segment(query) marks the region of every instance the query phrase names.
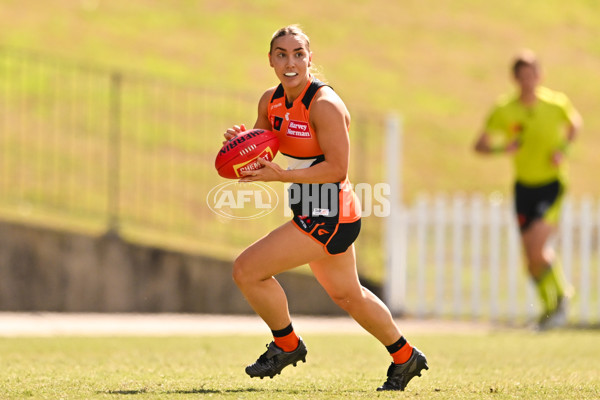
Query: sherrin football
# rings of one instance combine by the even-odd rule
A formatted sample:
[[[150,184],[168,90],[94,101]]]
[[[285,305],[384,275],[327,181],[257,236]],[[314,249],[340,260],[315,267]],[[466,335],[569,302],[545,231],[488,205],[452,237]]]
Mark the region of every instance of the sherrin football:
[[[243,132],[223,145],[216,157],[215,162],[215,167],[221,177],[232,179],[238,179],[242,177],[241,172],[256,170],[263,167],[258,161],[258,157],[263,158],[269,161],[273,160],[279,148],[279,141],[276,135],[272,131],[261,129],[252,129]]]

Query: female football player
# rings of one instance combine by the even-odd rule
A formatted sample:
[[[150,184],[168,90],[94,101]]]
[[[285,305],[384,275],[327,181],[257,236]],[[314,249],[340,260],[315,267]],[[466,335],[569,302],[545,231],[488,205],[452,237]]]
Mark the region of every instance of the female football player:
[[[538,322],[538,328],[542,330],[566,324],[566,301],[572,291],[564,276],[560,265],[548,240],[555,231],[561,205],[567,186],[566,161],[565,157],[581,125],[581,117],[564,94],[540,86],[541,74],[539,63],[534,53],[528,50],[520,53],[513,62],[512,73],[518,89],[516,94],[502,97],[491,111],[484,128],[475,145],[475,151],[486,154],[508,153],[513,157],[515,174],[514,192],[516,213],[529,274],[537,287],[543,310]]]
[[[251,306],[270,328],[274,339],[256,362],[245,369],[251,377],[273,377],[288,365],[304,361],[307,354],[306,345],[293,329],[285,293],[274,276],[282,272],[305,264],[309,265],[317,280],[335,302],[386,347],[393,359],[387,373],[387,381],[377,390],[403,390],[414,376],[420,376],[422,369],[428,369],[426,357],[408,342],[400,332],[385,304],[359,282],[356,265],[354,242],[360,231],[360,207],[348,179],[350,115],[343,101],[329,86],[314,78],[310,70],[312,59],[309,38],[298,26],[293,25],[277,30],[272,37],[267,58],[281,84],[267,90],[258,101],[258,117],[253,127],[274,131],[280,140],[279,152],[288,160],[288,168],[284,169],[274,162],[260,160],[264,167],[254,171],[244,172],[241,181],[278,181],[291,183],[289,193],[293,218],[247,248],[234,262],[233,279]],[[244,124],[226,130],[225,139],[230,140],[245,130]]]

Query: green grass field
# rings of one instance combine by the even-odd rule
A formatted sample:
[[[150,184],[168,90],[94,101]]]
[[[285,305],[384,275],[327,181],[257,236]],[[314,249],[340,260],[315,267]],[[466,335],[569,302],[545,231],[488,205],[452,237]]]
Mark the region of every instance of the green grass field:
[[[445,399],[516,399],[541,400],[596,399],[600,398],[600,378],[598,374],[598,362],[600,358],[599,333],[592,331],[565,331],[542,334],[511,330],[477,334],[409,334],[409,339],[428,355],[430,369],[420,378],[415,378],[404,393],[377,393],[374,389],[382,383],[390,359],[383,347],[366,334],[309,334],[303,336],[309,348],[306,365],[301,363],[297,368],[289,367],[273,380],[250,379],[244,374],[243,368],[263,351],[266,338],[252,335],[218,336],[130,337],[58,337],[0,338],[1,367],[0,372],[0,398],[5,399],[258,399],[366,399],[378,398]]]

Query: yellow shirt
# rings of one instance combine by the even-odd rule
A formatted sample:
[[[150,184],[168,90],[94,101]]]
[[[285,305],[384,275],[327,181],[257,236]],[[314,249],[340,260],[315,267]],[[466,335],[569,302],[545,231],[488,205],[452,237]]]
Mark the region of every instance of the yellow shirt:
[[[544,87],[538,87],[536,91],[537,101],[531,106],[524,105],[519,99],[518,95],[506,96],[500,99],[492,110],[486,124],[486,131],[492,136],[492,140],[499,139],[505,143],[519,140],[520,146],[514,155],[514,163],[516,180],[524,184],[534,186],[541,185],[557,180],[565,183],[567,176],[567,165],[564,160],[558,167],[552,163],[552,155],[565,144],[568,124],[575,119],[577,112],[567,97],[562,93],[554,91]]]

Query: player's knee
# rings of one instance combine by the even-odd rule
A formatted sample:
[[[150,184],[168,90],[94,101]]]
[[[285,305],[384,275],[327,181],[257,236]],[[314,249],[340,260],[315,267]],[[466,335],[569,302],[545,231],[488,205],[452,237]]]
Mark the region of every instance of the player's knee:
[[[549,265],[545,262],[535,262],[535,263],[530,261],[528,265],[528,269],[530,274],[534,279],[538,279],[542,276],[547,269]]]
[[[543,253],[539,252],[537,252],[528,255],[528,263],[532,269],[538,269],[547,265],[548,261]]]
[[[351,311],[353,307],[360,303],[364,299],[360,294],[344,291],[338,292],[330,292],[329,294],[330,298],[334,301],[334,303],[347,312]]]
[[[352,301],[350,298],[344,297],[331,297],[335,304],[341,308],[343,310],[347,312],[350,312],[352,308]]]
[[[250,262],[242,255],[238,256],[234,262],[232,272],[232,277],[235,283],[239,286],[243,286],[251,280],[251,276],[250,272],[251,270],[250,266]]]

